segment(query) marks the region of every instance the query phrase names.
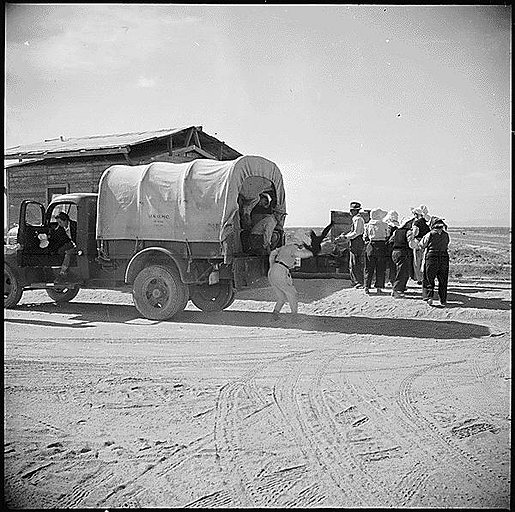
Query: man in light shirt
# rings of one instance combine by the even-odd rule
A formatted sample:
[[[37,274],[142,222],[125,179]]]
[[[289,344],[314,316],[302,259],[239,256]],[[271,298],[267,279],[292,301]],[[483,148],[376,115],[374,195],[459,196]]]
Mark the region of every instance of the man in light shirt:
[[[375,284],[378,294],[381,294],[385,285],[385,273],[387,253],[386,241],[388,225],[383,220],[387,213],[379,208],[371,209],[370,216],[370,221],[365,225],[363,238],[365,243],[365,293],[369,294],[374,274],[375,274]]]
[[[353,227],[349,233],[343,234],[336,238],[335,241],[341,238],[344,238],[350,241],[350,259],[349,263],[350,269],[351,284],[356,288],[363,288],[364,284],[364,242],[363,237],[365,224],[363,217],[359,214],[361,209],[361,204],[358,202],[350,202],[350,213],[352,216]]]
[[[308,247],[309,238],[300,230],[295,234],[293,241],[272,251],[269,257],[269,262],[270,266],[268,274],[268,278],[277,300],[273,310],[273,319],[278,321],[280,311],[286,302],[289,303],[291,312],[294,318],[298,315],[298,299],[297,292],[290,274],[290,270],[296,265],[296,261],[301,259],[313,257],[313,252]]]

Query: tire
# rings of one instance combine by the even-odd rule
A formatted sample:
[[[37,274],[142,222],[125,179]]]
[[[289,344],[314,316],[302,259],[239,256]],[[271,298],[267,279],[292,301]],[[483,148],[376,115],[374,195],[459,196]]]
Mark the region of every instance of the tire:
[[[4,308],[13,308],[17,305],[21,298],[23,293],[23,287],[22,287],[19,279],[16,274],[8,264],[4,264]]]
[[[65,288],[61,290],[57,289],[45,289],[50,298],[57,303],[61,303],[68,302],[75,298],[80,291],[80,287],[76,287],[72,288]]]
[[[235,291],[231,281],[220,281],[219,283],[212,285],[205,284],[192,286],[190,289],[190,298],[194,305],[203,311],[212,312],[222,311],[231,305],[235,299]]]
[[[146,318],[154,320],[165,320],[170,318],[179,312],[183,311],[188,301],[189,293],[188,286],[184,284],[181,280],[178,270],[173,267],[158,265],[152,265],[141,270],[135,279],[133,286],[133,297],[134,303],[139,312]]]

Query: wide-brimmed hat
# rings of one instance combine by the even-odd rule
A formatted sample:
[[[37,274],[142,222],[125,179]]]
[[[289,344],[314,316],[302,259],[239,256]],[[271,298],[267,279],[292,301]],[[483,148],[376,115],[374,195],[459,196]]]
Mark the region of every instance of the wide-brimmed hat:
[[[398,212],[393,210],[390,210],[383,219],[384,222],[387,223],[391,223],[399,225],[398,224]]]
[[[431,229],[439,227],[445,227],[445,223],[443,219],[439,218],[435,218],[431,221],[431,225],[430,227]]]
[[[411,208],[411,213],[421,215],[426,221],[426,222],[430,220],[430,216],[428,212],[428,208],[427,206],[422,204],[423,205],[421,205],[417,207]]]
[[[311,238],[309,234],[305,230],[298,228],[295,232],[292,237],[292,238],[291,242],[299,245],[304,244],[309,245],[311,242]]]
[[[350,209],[360,210],[361,208],[361,204],[358,202],[354,202],[354,201],[350,203]]]
[[[375,208],[370,211],[370,218],[373,220],[382,220],[387,214],[387,212],[379,208]]]

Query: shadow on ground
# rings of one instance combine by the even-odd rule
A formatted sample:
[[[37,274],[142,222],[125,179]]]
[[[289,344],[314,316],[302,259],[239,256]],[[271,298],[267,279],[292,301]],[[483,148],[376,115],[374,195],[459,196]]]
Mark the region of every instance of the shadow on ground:
[[[297,290],[299,303],[304,303],[308,304],[327,297],[336,292],[346,289],[352,289],[350,281],[343,279],[294,279],[294,285]],[[275,302],[276,298],[272,290],[269,286],[264,288],[243,290],[236,293],[236,300],[248,300],[260,302]]]
[[[483,325],[446,320],[437,320],[390,318],[346,317],[324,316],[299,314],[295,320],[289,313],[282,313],[279,320],[274,320],[271,313],[231,310],[213,313],[185,310],[166,322],[171,324],[178,323],[243,327],[270,327],[322,332],[330,332],[346,334],[364,334],[414,338],[459,339],[475,338],[490,335],[490,330]],[[60,305],[46,303],[20,306],[18,310],[45,312],[57,312],[70,316],[61,323],[27,319],[4,319],[8,323],[21,323],[34,325],[48,325],[55,327],[69,328],[75,326],[81,328],[89,327],[96,323],[124,323],[141,318],[135,307],[126,305],[98,304],[72,302]],[[148,321],[150,326],[162,322]]]
[[[511,301],[500,297],[493,297],[487,298],[474,296],[474,294],[487,291],[498,291],[507,289],[491,288],[476,288],[472,287],[468,288],[448,287],[448,291],[447,304],[446,308],[484,309],[491,310],[511,310]],[[407,299],[421,300],[421,290],[408,290],[406,296]],[[439,300],[438,292],[436,287],[435,292],[435,300]]]

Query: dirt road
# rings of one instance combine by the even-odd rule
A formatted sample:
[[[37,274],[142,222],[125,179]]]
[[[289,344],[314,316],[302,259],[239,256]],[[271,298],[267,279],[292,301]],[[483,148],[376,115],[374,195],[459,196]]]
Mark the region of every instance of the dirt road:
[[[6,504],[14,508],[133,507],[474,507],[510,508],[511,348],[511,285],[467,283],[450,285],[449,308],[430,307],[419,299],[419,289],[411,288],[406,299],[396,300],[388,296],[367,296],[340,280],[296,281],[301,300],[298,324],[286,316],[275,323],[271,319],[272,298],[270,290],[241,293],[227,312],[207,314],[191,305],[173,321],[156,322],[139,318],[128,294],[83,290],[72,303],[57,306],[42,292],[26,292],[18,309],[5,311],[5,409],[4,434]]]

